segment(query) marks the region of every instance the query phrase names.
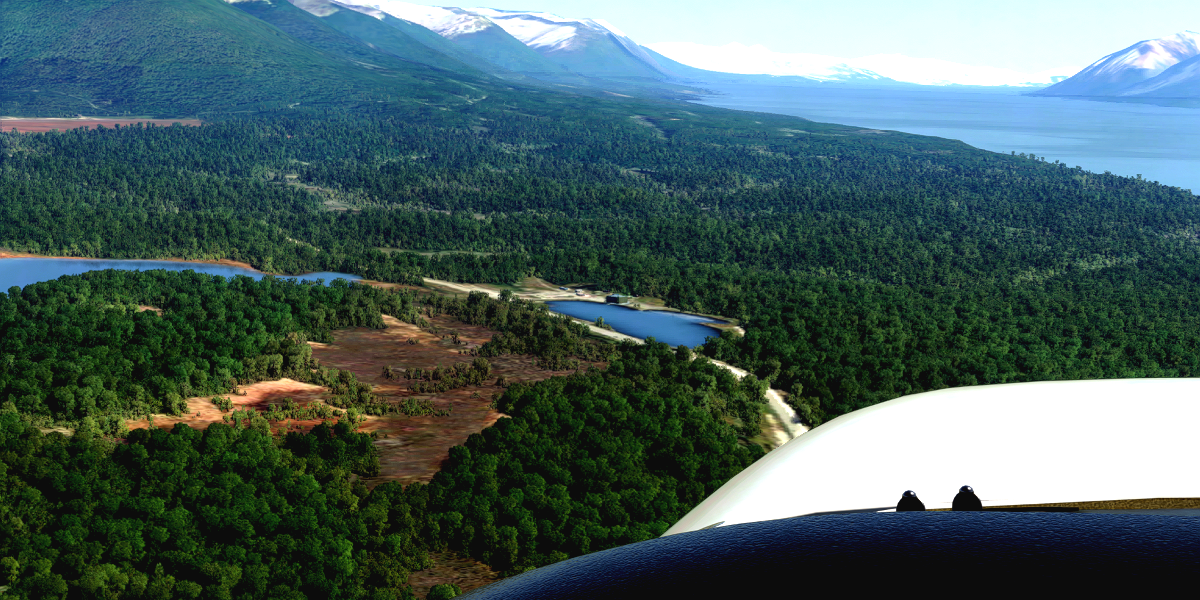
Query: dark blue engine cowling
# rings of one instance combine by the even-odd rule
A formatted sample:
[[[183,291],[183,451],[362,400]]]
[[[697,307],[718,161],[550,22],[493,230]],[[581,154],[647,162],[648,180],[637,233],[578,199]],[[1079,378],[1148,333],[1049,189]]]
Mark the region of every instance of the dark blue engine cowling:
[[[1184,585],[1191,595],[1200,585],[1200,518],[1133,514],[957,512],[905,512],[811,516],[728,526],[653,539],[560,562],[477,589],[464,596],[472,600],[495,599],[732,598],[799,597],[830,589],[842,593],[962,592],[971,597],[987,597],[998,591],[1033,595],[1053,588],[1064,592],[1099,591],[1111,593],[1119,586],[1134,585],[1142,592]]]

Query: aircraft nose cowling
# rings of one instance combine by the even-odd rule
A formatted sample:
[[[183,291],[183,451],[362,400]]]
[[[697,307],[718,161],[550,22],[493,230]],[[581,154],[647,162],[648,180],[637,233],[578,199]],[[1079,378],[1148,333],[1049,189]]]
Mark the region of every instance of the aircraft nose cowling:
[[[670,598],[794,597],[799,591],[818,582],[856,592],[873,591],[884,593],[967,583],[990,592],[1061,589],[1073,593],[1094,588],[1111,591],[1121,584],[1139,585],[1142,590],[1189,584],[1200,574],[1200,518],[1133,514],[1029,513],[956,512],[944,511],[809,516],[734,525],[667,536],[571,559],[506,579],[464,595],[472,600]]]

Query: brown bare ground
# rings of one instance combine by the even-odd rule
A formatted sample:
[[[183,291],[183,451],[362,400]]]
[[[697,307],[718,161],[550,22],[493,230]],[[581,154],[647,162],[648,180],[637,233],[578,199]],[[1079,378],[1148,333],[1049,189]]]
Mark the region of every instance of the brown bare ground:
[[[43,118],[39,119],[9,118],[0,118],[0,130],[8,132],[14,129],[21,133],[46,132],[54,130],[68,130],[82,128],[88,129],[101,125],[111,128],[117,125],[126,126],[142,123],[163,126],[168,126],[177,123],[184,126],[200,126],[202,121],[194,119],[117,119],[95,118]]]
[[[495,334],[486,328],[464,324],[448,317],[435,317],[429,320],[444,333],[458,332],[460,344],[385,315],[383,330],[360,328],[337,331],[331,344],[309,342],[322,366],[352,371],[361,382],[372,384],[374,393],[386,402],[402,402],[411,397],[429,399],[437,409],[451,408],[451,415],[442,417],[393,415],[366,417],[359,431],[377,434],[376,446],[380,454],[381,474],[365,480],[370,488],[386,480],[402,483],[428,482],[441,467],[451,447],[465,443],[467,437],[490,426],[503,415],[489,408],[493,395],[501,394],[504,389],[496,385],[496,377],[503,376],[509,381],[536,381],[571,372],[540,370],[530,356],[504,356],[491,358],[492,374],[484,385],[467,387],[436,394],[416,394],[408,390],[408,381],[389,382],[382,378],[383,367],[432,369],[437,366],[451,367],[455,362],[470,362],[474,357],[459,353],[479,347]],[[312,402],[323,402],[329,395],[327,388],[286,379],[242,386],[237,394],[224,395],[232,401],[234,410],[251,409],[262,412],[290,397],[303,407]],[[182,416],[154,415],[154,426],[169,429],[179,422],[201,430],[222,420],[223,413],[206,396],[187,399],[188,413]],[[297,430],[309,430],[320,420],[291,421],[287,426]],[[126,422],[130,429],[148,427],[148,418]],[[283,430],[286,424],[272,424],[278,430]],[[415,339],[418,344],[407,344],[408,339]]]
[[[451,408],[451,414],[445,417],[392,415],[367,418],[359,430],[378,433],[376,445],[380,453],[381,474],[365,482],[372,487],[383,481],[397,481],[403,484],[429,481],[447,457],[449,448],[463,444],[469,435],[479,433],[503,415],[488,407],[493,397],[504,390],[495,384],[497,376],[503,376],[509,381],[538,381],[554,375],[566,375],[569,371],[554,372],[537,368],[530,356],[505,356],[490,358],[492,376],[481,386],[472,386],[435,394],[416,394],[408,390],[408,381],[388,382],[382,376],[383,367],[429,369],[439,366],[451,367],[455,362],[470,362],[473,357],[459,353],[479,347],[495,334],[486,328],[464,324],[448,317],[435,317],[429,320],[444,333],[458,332],[460,344],[385,315],[383,331],[359,328],[335,332],[333,345],[312,343],[315,357],[325,366],[352,371],[359,380],[374,385],[374,393],[386,402],[401,402],[411,397],[429,399],[437,409]],[[407,344],[409,338],[418,341],[415,345]]]
[[[464,593],[491,583],[500,579],[499,573],[484,564],[453,552],[430,552],[432,566],[428,569],[411,574],[408,581],[418,598],[424,598],[434,585],[449,583],[457,584]]]
[[[271,404],[282,404],[284,398],[291,398],[301,405],[320,400],[327,392],[326,388],[289,379],[281,379],[276,381],[260,382],[239,388],[246,395],[232,394],[223,395],[233,402],[233,410],[250,409],[266,411]],[[182,416],[154,415],[154,426],[165,429],[172,429],[176,423],[184,423],[196,429],[205,429],[213,423],[223,422],[223,412],[211,403],[212,396],[187,398],[188,413]],[[149,427],[148,418],[126,422],[130,429]],[[292,423],[310,428],[318,424],[319,420]]]

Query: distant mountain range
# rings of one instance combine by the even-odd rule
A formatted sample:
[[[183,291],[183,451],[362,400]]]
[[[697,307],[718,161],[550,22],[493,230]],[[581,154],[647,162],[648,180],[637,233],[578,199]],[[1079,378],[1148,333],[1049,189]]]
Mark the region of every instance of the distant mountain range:
[[[1098,60],[1072,77],[1040,91],[1037,95],[1103,97],[1156,98],[1200,98],[1200,32],[1185,31],[1168,37],[1142,41]]]
[[[482,98],[517,94],[523,103],[535,101],[529,91],[563,90],[591,96],[634,95],[677,99],[694,97],[719,84],[762,83],[805,86],[837,84],[1043,86],[1064,69],[1034,75],[889,54],[850,60],[818,55],[778,54],[759,46],[706,47],[694,44],[654,44],[646,48],[603,19],[567,18],[547,13],[425,6],[394,0],[78,0],[63,4],[38,0],[4,0],[0,31],[0,114],[17,116],[200,116],[319,106],[389,107],[395,104],[426,112],[470,105]],[[1140,44],[1103,59],[1076,76],[1048,88],[1044,94],[1200,95],[1200,34],[1188,33]]]
[[[951,85],[1041,87],[1065,79],[1078,69],[1062,68],[1035,73],[1025,73],[1007,69],[966,65],[943,60],[915,58],[895,54],[870,56],[850,59],[816,54],[791,54],[774,52],[761,45],[747,46],[736,43],[718,47],[685,42],[648,44],[649,48],[680,63],[705,70],[730,73],[801,77],[823,82],[862,83],[903,83],[940,86]]]
[[[777,77],[787,77],[792,84],[844,83],[1042,87],[1067,77],[1077,69],[1059,69],[1033,74],[1003,69],[971,66],[933,59],[919,59],[896,55],[878,55],[855,59],[809,54],[777,54],[763,47],[732,44],[718,48],[691,43],[661,43],[642,46],[608,22],[591,18],[566,18],[545,12],[507,11],[485,8],[433,7],[395,0],[288,0],[299,6],[320,3],[360,12],[382,19],[397,19],[424,26],[482,60],[516,73],[558,83],[585,83],[597,79],[612,81],[704,84],[720,82],[778,83]]]
[[[553,89],[587,95],[636,95],[675,98],[693,97],[703,91],[660,69],[652,56],[615,30],[599,21],[563,19],[545,15],[421,7],[401,2],[350,3],[331,0],[76,0],[64,3],[39,0],[4,0],[0,33],[0,114],[15,116],[78,116],[198,117],[324,106],[439,111],[513,93],[519,83],[521,103],[539,101],[528,92]]]
[[[427,28],[449,41],[458,49],[501,69],[547,81],[570,84],[595,84],[596,80],[661,85],[679,78],[665,69],[637,43],[608,23],[597,19],[571,19],[547,13],[508,11],[484,8],[433,7],[394,0],[288,0],[314,14],[340,9],[355,11],[388,22],[400,20]]]

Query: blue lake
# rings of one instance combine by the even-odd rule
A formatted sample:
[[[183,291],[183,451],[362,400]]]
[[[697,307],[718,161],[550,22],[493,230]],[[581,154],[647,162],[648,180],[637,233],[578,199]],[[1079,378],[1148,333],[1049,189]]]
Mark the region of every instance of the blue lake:
[[[658,341],[673,346],[683,345],[693,347],[703,344],[706,338],[720,335],[717,330],[701,323],[723,323],[724,321],[690,314],[665,311],[642,311],[620,306],[586,301],[553,301],[547,303],[551,311],[588,321],[595,321],[599,316],[617,332],[643,339],[653,337]]]
[[[704,85],[718,94],[707,97],[699,103],[725,108],[799,116],[815,121],[957,139],[981,149],[1005,153],[1030,153],[1098,173],[1108,171],[1125,176],[1137,176],[1200,193],[1200,110],[1142,104],[1025,96],[1022,91],[950,88],[866,88],[843,86]]]
[[[52,280],[65,275],[76,275],[91,271],[109,269],[140,271],[161,269],[175,271],[193,270],[197,272],[231,278],[237,275],[243,275],[258,280],[264,277],[263,273],[250,269],[227,265],[187,262],[144,260],[109,260],[42,258],[10,258],[0,260],[0,291],[6,291],[13,286],[22,287],[34,283]],[[327,283],[337,278],[342,278],[350,281],[359,280],[357,276],[339,273],[322,272],[302,275],[293,278],[305,281],[323,280]],[[281,280],[292,278],[280,276]]]

